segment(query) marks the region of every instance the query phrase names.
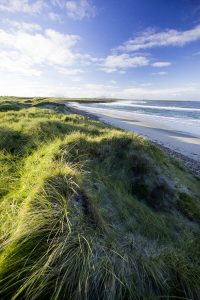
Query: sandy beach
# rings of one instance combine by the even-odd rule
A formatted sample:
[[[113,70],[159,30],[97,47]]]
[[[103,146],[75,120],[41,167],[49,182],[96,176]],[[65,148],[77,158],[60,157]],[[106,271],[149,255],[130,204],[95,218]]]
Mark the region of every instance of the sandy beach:
[[[94,115],[102,121],[106,123],[122,129],[135,132],[156,143],[167,148],[173,152],[180,154],[180,158],[186,157],[193,161],[193,166],[197,162],[196,168],[198,173],[200,161],[200,133],[193,134],[179,130],[179,124],[176,126],[172,125],[162,122],[158,118],[151,116],[142,116],[138,117],[138,115],[131,112],[123,112],[110,109],[105,109],[93,107],[76,103],[67,103],[71,107],[83,111],[86,113]]]

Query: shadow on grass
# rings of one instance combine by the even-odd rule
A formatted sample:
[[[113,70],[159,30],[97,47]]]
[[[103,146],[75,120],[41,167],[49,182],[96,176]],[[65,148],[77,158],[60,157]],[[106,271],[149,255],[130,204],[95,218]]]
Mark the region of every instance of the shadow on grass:
[[[57,137],[61,137],[65,135],[69,134],[73,132],[77,132],[77,131],[91,135],[96,135],[101,133],[101,131],[96,129],[90,128],[85,127],[84,122],[83,124],[80,122],[75,124],[75,125],[67,123],[68,122],[54,121],[41,121],[35,123],[29,128],[28,133],[29,131],[33,138],[34,137],[42,141],[49,140],[51,140]]]
[[[95,139],[88,139],[81,137],[74,143],[61,146],[61,156],[66,157],[66,161],[70,159],[73,163],[78,163],[81,158],[89,162],[89,168],[93,170],[94,169],[102,166],[103,177],[107,178],[107,174],[110,174],[110,180],[114,183],[121,179],[133,196],[143,201],[151,208],[158,211],[169,211],[174,204],[176,199],[175,195],[176,192],[173,180],[160,166],[160,162],[166,160],[165,156],[159,152],[159,164],[155,164],[155,157],[158,157],[157,153],[152,152],[152,146],[147,143],[141,147],[138,140],[133,141],[130,137],[119,137],[107,138],[99,140]]]
[[[18,111],[25,108],[29,107],[29,105],[15,102],[11,101],[3,101],[5,102],[0,102],[0,112],[14,111]]]
[[[21,132],[14,130],[11,129],[7,127],[0,127],[0,150],[3,150],[8,152],[12,154],[23,154],[25,150],[27,145],[31,140],[31,138],[27,135]]]

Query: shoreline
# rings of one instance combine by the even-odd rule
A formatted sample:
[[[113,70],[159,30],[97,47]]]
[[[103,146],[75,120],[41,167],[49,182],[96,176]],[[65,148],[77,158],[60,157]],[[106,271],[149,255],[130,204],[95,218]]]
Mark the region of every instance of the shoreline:
[[[151,140],[151,139],[144,136],[142,137],[147,138],[149,142],[155,145],[161,149],[165,152],[170,156],[176,159],[180,162],[183,163],[184,167],[191,173],[196,176],[200,177],[200,162],[199,162],[192,158],[179,152],[175,151],[175,150],[170,148],[163,144],[156,141]],[[71,106],[69,102],[64,103],[68,109],[72,112],[82,115],[94,120],[97,120],[106,125],[107,125],[118,128],[125,131],[129,131],[128,130],[118,127],[103,120],[98,116],[89,112],[76,108]],[[131,131],[136,133],[141,136],[142,136],[142,134],[138,134],[137,132],[130,130]]]

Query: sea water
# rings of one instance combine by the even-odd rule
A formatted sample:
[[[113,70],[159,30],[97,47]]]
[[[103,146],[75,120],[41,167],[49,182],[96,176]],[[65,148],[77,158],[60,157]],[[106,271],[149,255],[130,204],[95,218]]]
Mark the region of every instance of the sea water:
[[[119,115],[120,114],[123,119],[123,114],[126,115],[128,114],[130,118],[139,120],[144,121],[160,123],[161,125],[168,126],[174,130],[186,132],[197,137],[200,137],[200,101],[184,101],[144,100],[123,100],[107,103],[100,103],[84,104],[79,106],[86,107],[88,111],[98,113],[98,111],[102,114],[108,110]]]

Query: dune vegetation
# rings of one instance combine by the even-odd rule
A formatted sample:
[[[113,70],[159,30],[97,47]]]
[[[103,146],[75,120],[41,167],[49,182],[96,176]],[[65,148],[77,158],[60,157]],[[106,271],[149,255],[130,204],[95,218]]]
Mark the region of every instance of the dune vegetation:
[[[119,130],[83,116],[72,113],[57,99],[27,98],[19,99],[3,97],[0,100],[0,299],[51,299],[55,300],[80,299],[198,299],[200,294],[200,179],[188,173],[180,163],[138,135]]]

